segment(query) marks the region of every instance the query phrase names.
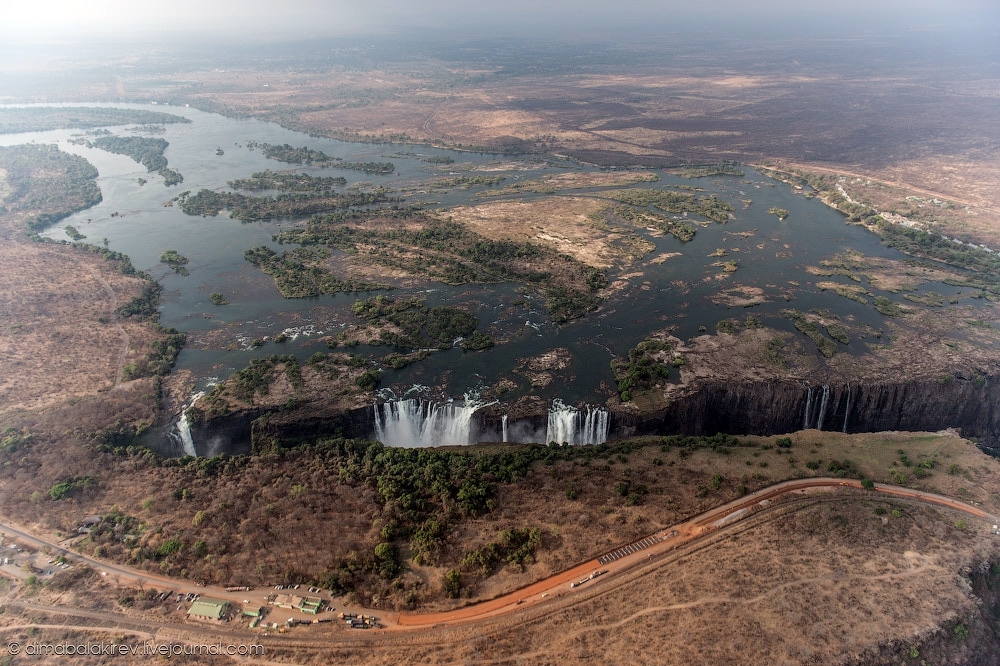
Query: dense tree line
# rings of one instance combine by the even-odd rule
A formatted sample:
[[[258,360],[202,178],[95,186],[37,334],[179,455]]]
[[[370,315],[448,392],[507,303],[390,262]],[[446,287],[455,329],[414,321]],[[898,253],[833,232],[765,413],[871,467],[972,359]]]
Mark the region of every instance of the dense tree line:
[[[122,253],[105,247],[81,243],[73,243],[74,247],[81,248],[99,255],[114,266],[121,273],[125,275],[133,275],[142,277],[152,282],[151,277],[147,274],[136,269],[128,256]]]
[[[155,340],[151,343],[151,349],[147,353],[143,362],[138,364],[128,364],[123,369],[123,379],[127,380],[145,376],[153,376],[158,377],[167,375],[173,367],[180,352],[186,341],[186,335],[179,332],[172,328],[167,328],[160,331],[166,335],[162,338]]]
[[[337,164],[337,168],[360,171],[365,173],[383,175],[387,175],[393,173],[395,168],[393,163],[385,162],[350,162],[342,161]]]
[[[436,180],[432,185],[433,188],[438,188],[461,187],[466,188],[474,186],[486,186],[495,185],[507,179],[503,176],[493,176],[479,175],[473,176],[461,175]]]
[[[734,164],[720,163],[721,164],[701,167],[690,167],[682,169],[676,174],[685,178],[699,178],[723,175],[739,177],[743,177],[746,174]]]
[[[154,320],[158,319],[158,312],[159,298],[162,293],[162,286],[154,281],[150,280],[145,284],[141,293],[126,303],[118,307],[116,312],[119,316],[127,318],[132,317]]]
[[[1000,283],[1000,256],[980,248],[963,243],[959,243],[935,233],[928,233],[919,229],[901,226],[882,220],[877,227],[878,232],[889,246],[911,255],[933,259],[945,263],[974,271],[981,274],[991,283]]]

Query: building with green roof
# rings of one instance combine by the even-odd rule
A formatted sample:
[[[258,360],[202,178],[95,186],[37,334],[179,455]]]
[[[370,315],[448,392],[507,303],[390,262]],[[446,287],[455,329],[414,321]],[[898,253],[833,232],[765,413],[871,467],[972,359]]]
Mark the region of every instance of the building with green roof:
[[[198,619],[203,619],[220,620],[228,611],[229,602],[225,600],[203,597],[194,602],[188,612],[188,616]]]

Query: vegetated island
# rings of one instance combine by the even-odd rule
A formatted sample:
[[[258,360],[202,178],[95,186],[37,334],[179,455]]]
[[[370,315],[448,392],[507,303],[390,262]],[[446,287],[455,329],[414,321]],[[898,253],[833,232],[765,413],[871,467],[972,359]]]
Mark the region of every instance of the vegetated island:
[[[438,219],[419,209],[355,210],[313,217],[303,229],[286,230],[277,236],[280,241],[308,246],[317,245],[339,250],[366,261],[452,284],[495,283],[505,281],[521,282],[541,292],[554,323],[564,323],[582,316],[599,305],[601,299],[598,293],[608,282],[605,272],[545,246],[526,241],[488,239],[460,222]]]
[[[333,192],[333,188],[346,185],[347,181],[345,177],[319,177],[301,173],[287,172],[276,172],[269,170],[257,172],[248,178],[229,181],[228,185],[233,189],[250,191],[275,190],[286,192],[305,193],[321,193],[330,196]]]
[[[163,138],[155,138],[132,136],[127,137],[109,136],[102,136],[90,141],[86,141],[87,147],[95,147],[110,152],[127,156],[146,167],[148,172],[157,173],[164,178],[165,185],[170,186],[183,182],[183,177],[177,172],[169,168],[167,160],[163,154],[169,144]]]
[[[308,190],[273,196],[251,196],[233,192],[220,192],[204,189],[193,195],[185,192],[174,199],[186,214],[213,217],[228,209],[232,218],[245,222],[257,221],[281,217],[310,215],[358,206],[365,206],[393,201],[388,188],[379,188],[372,192],[336,193],[326,189]]]
[[[37,132],[58,129],[83,129],[137,123],[148,124],[191,123],[189,119],[177,115],[154,111],[114,108],[88,107],[37,107],[19,108],[0,108],[0,134],[8,133]]]
[[[86,159],[63,152],[53,145],[32,144],[0,147],[0,168],[3,172],[4,193],[3,202],[7,215],[13,215],[16,221],[8,226],[8,230],[22,227],[32,232],[37,232],[77,212],[102,202],[101,192],[95,181],[99,173]],[[48,168],[54,176],[50,178],[40,178],[38,173],[45,173]]]
[[[265,273],[273,277],[276,287],[285,298],[307,298],[325,294],[363,292],[390,289],[389,284],[352,279],[340,279],[323,263],[332,253],[325,247],[301,247],[279,253],[265,246],[259,246],[245,251],[244,258]]]
[[[279,145],[251,142],[247,145],[251,148],[260,147],[267,158],[290,164],[303,164],[308,166],[354,170],[372,174],[390,174],[394,172],[396,166],[390,162],[355,162],[345,161],[341,158],[329,156],[321,151],[314,150],[307,147],[295,148],[288,144]]]
[[[186,267],[189,262],[188,258],[180,254],[175,250],[170,249],[163,252],[159,258],[159,262],[166,264],[177,273],[184,276],[188,276],[189,272]]]
[[[605,192],[604,196],[623,203],[639,207],[651,206],[670,213],[681,213],[692,212],[721,224],[726,223],[734,210],[731,204],[714,196],[697,197],[693,194],[672,192],[664,190],[634,188]]]
[[[787,218],[789,214],[788,210],[782,208],[776,207],[770,207],[767,212],[778,217],[779,221],[783,221]]]
[[[673,168],[671,172],[681,177],[691,179],[718,176],[728,176],[743,177],[746,173],[735,164],[721,163],[720,164],[700,167],[688,167],[674,170]]]

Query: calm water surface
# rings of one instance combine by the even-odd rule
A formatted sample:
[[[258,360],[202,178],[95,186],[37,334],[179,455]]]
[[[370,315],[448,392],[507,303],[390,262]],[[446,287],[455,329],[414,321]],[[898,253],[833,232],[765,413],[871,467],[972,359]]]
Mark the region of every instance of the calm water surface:
[[[184,191],[227,188],[226,182],[261,170],[290,170],[293,166],[266,159],[250,142],[305,146],[351,161],[392,161],[397,171],[387,177],[340,169],[298,168],[314,175],[345,176],[348,188],[366,182],[406,191],[407,201],[437,208],[477,202],[478,188],[428,192],[428,183],[451,174],[484,172],[508,177],[504,183],[587,167],[560,161],[519,162],[498,156],[452,152],[419,146],[353,144],[315,137],[256,120],[232,119],[187,108],[132,105],[185,116],[194,122],[165,126],[168,166],[184,175],[184,183],[171,187],[129,158],[70,143],[80,130],[0,135],[0,144],[54,143],[66,151],[83,156],[99,169],[103,203],[60,222],[43,235],[65,241],[65,225],[75,226],[90,242],[123,252],[165,286],[160,323],[191,334],[191,342],[178,358],[177,367],[193,372],[199,387],[227,376],[256,357],[293,352],[303,359],[327,348],[317,339],[355,322],[348,308],[361,294],[289,300],[280,296],[271,279],[243,260],[244,250],[261,244],[279,249],[270,236],[305,219],[289,219],[243,224],[222,214],[214,218],[190,217],[166,202]],[[521,385],[514,396],[531,391],[526,378],[513,372],[519,361],[554,348],[566,348],[574,360],[549,387],[532,391],[543,396],[599,405],[615,384],[608,364],[654,331],[670,328],[682,340],[715,329],[718,320],[756,315],[768,326],[793,331],[793,324],[779,314],[782,308],[829,310],[847,323],[881,330],[884,319],[874,308],[817,288],[818,280],[853,284],[846,276],[815,277],[804,270],[849,249],[877,257],[903,258],[862,228],[846,225],[839,213],[747,168],[745,176],[684,179],[661,174],[660,182],[635,187],[697,186],[732,203],[737,213],[727,225],[706,224],[689,244],[641,231],[655,244],[655,250],[624,272],[641,273],[591,315],[559,328],[551,323],[540,296],[521,292],[512,284],[454,287],[432,283],[393,291],[394,296],[420,295],[431,304],[450,303],[475,311],[482,329],[504,342],[488,352],[464,353],[458,349],[434,353],[426,360],[401,371],[385,370],[382,383],[401,392],[413,384],[428,386],[433,397],[457,397],[507,377]],[[763,289],[766,302],[749,308],[720,306],[711,300],[719,291],[740,285]],[[165,249],[174,249],[189,259],[189,276],[180,276],[157,260]],[[724,274],[709,255],[721,247],[739,265],[736,273]],[[270,339],[284,330],[294,338],[286,343],[251,347],[254,339]],[[862,353],[866,342],[854,335],[841,353]],[[210,292],[222,292],[232,304],[220,308],[208,302]],[[454,164],[442,166],[419,158],[435,155],[452,157]],[[936,283],[925,287],[947,296],[958,291],[951,286]],[[785,223],[767,212],[772,205],[790,211]],[[353,351],[381,357],[390,349],[357,347]],[[112,127],[114,134],[126,135],[125,127]]]

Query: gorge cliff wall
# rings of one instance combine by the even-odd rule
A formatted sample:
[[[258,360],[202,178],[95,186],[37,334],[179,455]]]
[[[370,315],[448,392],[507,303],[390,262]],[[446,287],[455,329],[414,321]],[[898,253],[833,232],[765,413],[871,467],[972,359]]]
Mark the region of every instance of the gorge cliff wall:
[[[852,433],[887,431],[935,431],[952,428],[986,448],[1000,447],[1000,377],[947,378],[939,380],[819,384],[788,380],[743,383],[729,382],[708,382],[687,391],[654,413],[612,409],[610,415],[610,438],[638,435],[775,435],[810,429]],[[372,437],[375,429],[373,410],[370,406],[319,415],[300,410],[282,411],[257,410],[209,420],[191,428],[200,456],[221,453],[249,453],[266,439],[288,441],[319,436]],[[533,410],[522,410],[508,416],[507,428],[514,442],[519,432],[544,432],[548,411],[540,402]],[[496,406],[476,412],[475,418],[482,441],[500,441],[502,416]]]
[[[940,380],[919,380],[903,382],[807,384],[799,381],[772,381],[756,383],[707,383],[655,413],[618,414],[612,426],[616,435],[667,434],[711,435],[717,433],[764,435],[782,434],[808,428],[852,433],[886,431],[935,431],[955,427],[963,436],[980,439],[983,446],[996,446],[1000,441],[1000,379],[993,377],[958,378],[947,377]]]

